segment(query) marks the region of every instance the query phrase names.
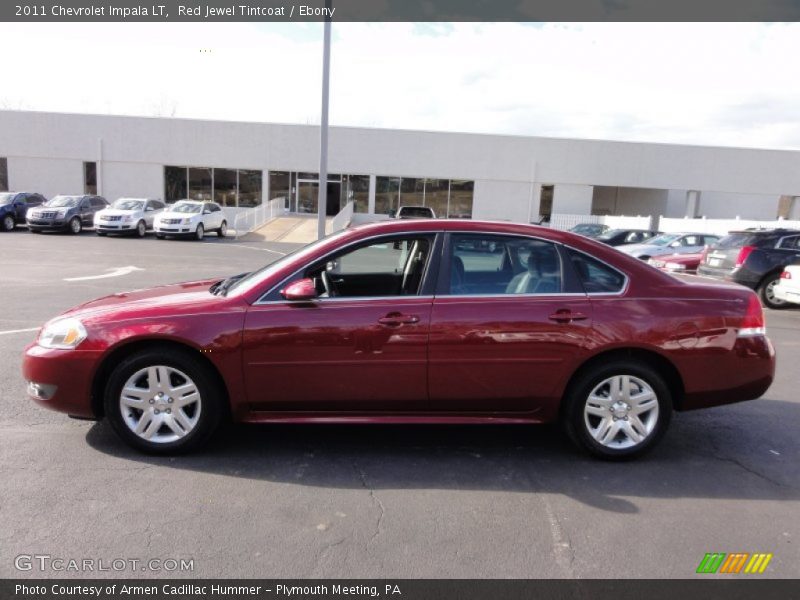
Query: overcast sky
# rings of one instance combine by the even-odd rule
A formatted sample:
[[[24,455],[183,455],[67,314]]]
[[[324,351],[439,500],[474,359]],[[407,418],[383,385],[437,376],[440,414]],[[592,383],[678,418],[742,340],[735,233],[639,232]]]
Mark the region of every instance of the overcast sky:
[[[340,125],[800,149],[800,24],[381,24],[335,23],[332,53],[331,124]],[[318,24],[5,24],[0,24],[4,59],[0,75],[0,108],[297,123],[319,123],[322,25]]]

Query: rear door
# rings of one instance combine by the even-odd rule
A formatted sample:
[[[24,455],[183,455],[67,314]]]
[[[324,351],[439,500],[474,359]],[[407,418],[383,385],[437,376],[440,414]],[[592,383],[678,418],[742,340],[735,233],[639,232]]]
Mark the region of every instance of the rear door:
[[[428,378],[431,407],[434,411],[531,412],[550,408],[567,373],[573,370],[591,326],[591,305],[585,293],[577,287],[569,265],[564,264],[561,250],[551,242],[522,236],[452,233],[448,237],[431,320]]]

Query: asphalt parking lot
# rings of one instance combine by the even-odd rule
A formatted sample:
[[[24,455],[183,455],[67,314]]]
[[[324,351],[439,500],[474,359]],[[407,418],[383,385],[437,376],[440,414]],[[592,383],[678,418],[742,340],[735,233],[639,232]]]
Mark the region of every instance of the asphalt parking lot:
[[[775,554],[764,577],[800,577],[800,446],[797,441],[800,428],[800,310],[768,311],[768,332],[778,351],[777,380],[762,400],[677,415],[664,439],[650,455],[634,463],[611,464],[592,460],[573,448],[554,427],[356,426],[229,426],[202,453],[173,459],[141,456],[122,444],[105,423],[81,422],[39,408],[27,399],[20,371],[21,352],[42,322],[79,302],[122,290],[247,271],[273,260],[293,246],[211,239],[205,242],[100,238],[91,233],[33,235],[20,230],[0,236],[2,255],[0,337],[0,577],[82,576],[78,573],[16,570],[16,556],[37,554],[68,559],[194,559],[192,577],[535,578],[691,577],[706,552],[767,552]],[[166,573],[124,571],[118,575],[151,577]],[[102,279],[75,279],[109,274]]]

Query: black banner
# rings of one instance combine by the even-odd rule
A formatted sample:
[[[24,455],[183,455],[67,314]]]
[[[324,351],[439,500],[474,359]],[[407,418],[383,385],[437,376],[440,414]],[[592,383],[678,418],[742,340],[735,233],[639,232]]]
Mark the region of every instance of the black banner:
[[[155,0],[151,3],[128,0],[32,0],[28,2],[4,0],[0,5],[0,21],[27,21],[90,22],[115,21],[148,22],[206,21],[227,22],[257,21],[274,22],[309,22],[330,19],[335,22],[373,21],[438,22],[468,22],[607,21],[611,22],[664,21],[800,21],[800,3],[796,0],[428,0],[305,0],[298,2],[291,0]]]
[[[674,600],[680,597],[729,600],[758,598],[764,600],[795,598],[800,596],[800,583],[795,580],[760,580],[743,577],[726,579],[663,580],[271,580],[267,579],[217,580],[117,580],[106,579],[86,580],[0,580],[0,598],[42,600],[127,600],[133,598],[156,600],[223,598],[230,600],[262,599],[325,600],[366,600],[375,598],[405,600],[483,600],[496,598],[504,600],[591,599],[638,600]]]

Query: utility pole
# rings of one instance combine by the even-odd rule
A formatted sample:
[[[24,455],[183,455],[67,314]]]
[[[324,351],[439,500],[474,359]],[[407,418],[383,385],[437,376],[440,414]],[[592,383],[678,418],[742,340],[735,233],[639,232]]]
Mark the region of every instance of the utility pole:
[[[328,146],[328,119],[329,97],[331,27],[331,17],[326,15],[324,23],[323,58],[321,115],[319,180],[318,193],[318,239],[325,236],[325,226],[327,207]],[[331,9],[331,0],[326,0],[326,8]],[[330,15],[329,9],[326,14]]]

